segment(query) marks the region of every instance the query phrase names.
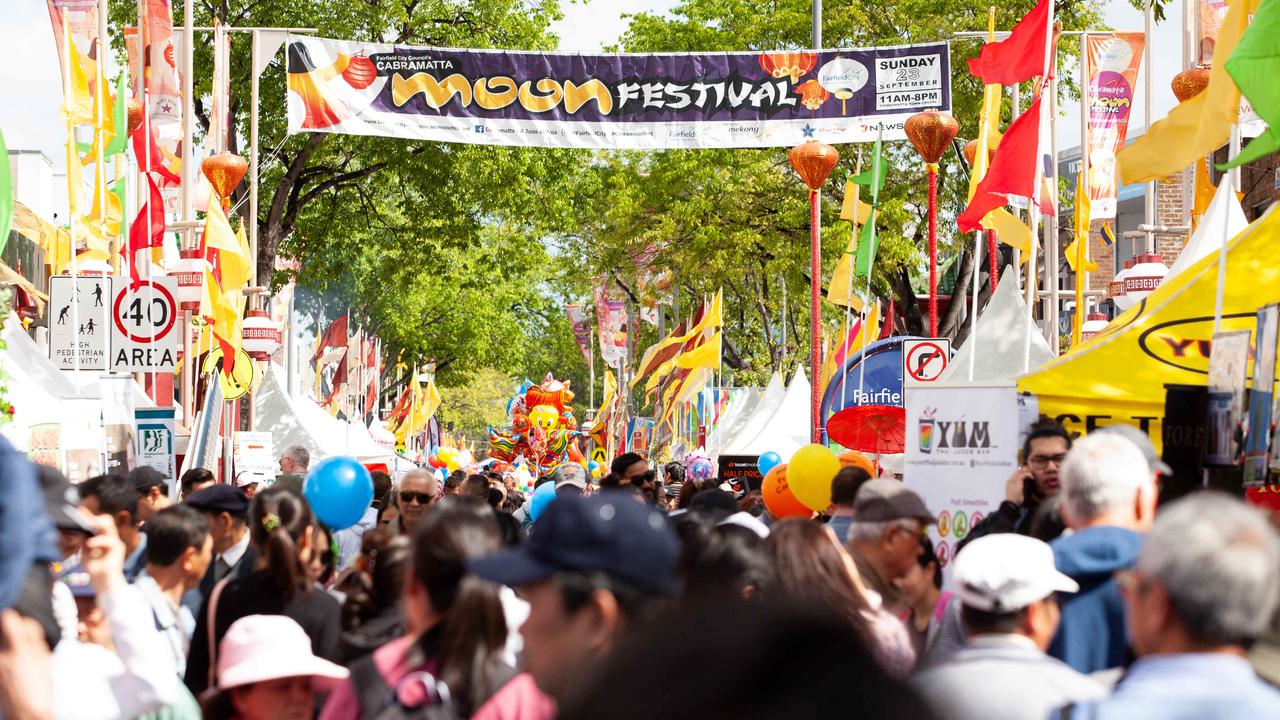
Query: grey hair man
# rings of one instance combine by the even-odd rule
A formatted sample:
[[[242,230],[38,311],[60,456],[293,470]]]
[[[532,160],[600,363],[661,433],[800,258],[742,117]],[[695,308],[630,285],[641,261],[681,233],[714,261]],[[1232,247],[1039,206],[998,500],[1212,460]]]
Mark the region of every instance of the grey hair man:
[[[293,445],[284,449],[279,459],[279,475],[302,475],[306,473],[309,467],[310,453],[306,448],[298,445]]]
[[[885,478],[877,478],[863,483],[857,493],[854,510],[854,521],[850,528],[847,547],[864,582],[880,595],[886,610],[896,615],[905,611],[908,606],[894,583],[910,572],[921,552],[920,537],[934,518],[918,495],[905,487],[901,481]]]
[[[575,463],[565,463],[558,467],[553,474],[556,495],[583,495],[586,491],[588,484],[586,471],[582,466]]]
[[[1062,469],[1062,514],[1072,533],[1052,541],[1056,568],[1077,582],[1082,590],[1076,595],[1060,598],[1062,617],[1058,632],[1048,652],[1084,674],[1121,666],[1129,659],[1122,602],[1113,575],[1133,565],[1154,517],[1157,493],[1154,477],[1140,449],[1132,441],[1113,433],[1094,433],[1077,442],[1065,459]]]
[[[1101,699],[1106,693],[1104,686],[1044,653],[1058,626],[1059,611],[1055,593],[1077,591],[1078,584],[1055,569],[1052,549],[1038,539],[1011,533],[985,535],[966,546],[957,556],[953,568],[963,625],[968,638],[966,646],[918,675],[913,681],[941,718],[948,720],[1042,720],[1055,708],[1075,701]]]
[[[1265,632],[1280,600],[1280,540],[1263,514],[1224,494],[1199,493],[1167,505],[1157,520],[1134,568],[1119,576],[1132,646],[1138,658],[1110,699],[1071,708],[1075,717],[1220,718],[1280,718],[1280,692],[1258,679],[1246,658],[1246,649]]]

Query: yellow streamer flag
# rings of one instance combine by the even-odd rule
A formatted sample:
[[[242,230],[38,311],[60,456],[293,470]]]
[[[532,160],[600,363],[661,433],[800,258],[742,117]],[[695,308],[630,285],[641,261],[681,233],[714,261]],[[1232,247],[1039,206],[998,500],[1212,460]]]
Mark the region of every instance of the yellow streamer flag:
[[[680,368],[692,369],[699,368],[706,368],[715,369],[719,367],[721,361],[722,341],[722,332],[716,332],[711,338],[694,349],[681,355],[676,358],[676,366]]]
[[[1199,158],[1196,162],[1194,177],[1194,185],[1193,204],[1191,214],[1191,227],[1193,233],[1206,213],[1211,203],[1216,190],[1212,182],[1209,171],[1207,158]]]
[[[872,205],[862,202],[859,198],[859,190],[861,186],[851,181],[846,181],[845,193],[839,216],[840,219],[849,221],[859,226],[863,225],[869,220],[872,209]]]
[[[1077,178],[1074,219],[1074,239],[1064,252],[1068,263],[1075,273],[1075,309],[1072,332],[1072,347],[1078,345],[1082,339],[1082,330],[1085,314],[1085,274],[1097,270],[1097,264],[1091,261],[1088,255],[1091,217],[1091,203],[1082,171]]]
[[[63,32],[69,47],[67,52],[70,60],[68,64],[68,77],[64,78],[64,100],[61,110],[64,121],[71,125],[90,124],[95,123],[94,100],[89,86],[88,77],[79,59],[81,55],[75,46],[71,32]]]
[[[1209,154],[1228,141],[1231,127],[1237,121],[1240,96],[1239,89],[1226,70],[1224,62],[1215,62],[1211,67],[1208,88],[1173,108],[1165,118],[1153,124],[1146,134],[1117,154],[1121,184],[1129,184],[1159,179],[1181,171],[1200,157]],[[1214,52],[1215,58],[1229,58],[1247,27],[1252,16],[1260,6],[1261,0],[1231,0],[1227,14],[1220,28]]]
[[[215,278],[212,272],[206,272],[205,293],[210,305],[211,331],[224,343],[239,351],[241,347],[241,315],[243,308],[243,298],[242,289],[246,286],[249,276],[249,262],[247,247],[232,229],[219,201],[211,191],[204,236],[207,247],[219,251],[220,277]],[[228,370],[224,361],[224,370]]]

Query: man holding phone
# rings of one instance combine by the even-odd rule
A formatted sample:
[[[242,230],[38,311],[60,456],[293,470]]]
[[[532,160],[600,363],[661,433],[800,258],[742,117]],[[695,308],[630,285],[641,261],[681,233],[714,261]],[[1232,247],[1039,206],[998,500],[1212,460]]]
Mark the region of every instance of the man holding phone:
[[[999,509],[982,520],[957,547],[957,551],[975,538],[998,533],[1030,534],[1031,521],[1043,500],[1060,492],[1059,471],[1071,446],[1071,437],[1062,425],[1051,421],[1043,421],[1032,426],[1024,442],[1022,458],[1023,462],[1005,483],[1005,500],[1000,504]]]

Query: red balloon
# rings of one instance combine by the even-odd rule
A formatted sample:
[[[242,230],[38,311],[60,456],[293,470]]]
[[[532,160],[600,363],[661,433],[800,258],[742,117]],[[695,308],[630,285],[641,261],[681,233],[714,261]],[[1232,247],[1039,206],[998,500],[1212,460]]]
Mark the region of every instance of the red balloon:
[[[766,507],[769,511],[779,518],[803,517],[808,519],[813,512],[794,497],[787,483],[786,470],[788,465],[780,464],[771,469],[764,479],[762,485],[762,497]]]

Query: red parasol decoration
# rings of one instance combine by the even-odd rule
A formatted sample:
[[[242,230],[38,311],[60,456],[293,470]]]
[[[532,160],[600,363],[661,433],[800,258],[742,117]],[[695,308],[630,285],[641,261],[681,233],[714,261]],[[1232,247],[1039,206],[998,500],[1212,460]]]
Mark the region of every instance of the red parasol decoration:
[[[860,405],[843,409],[832,416],[827,423],[827,436],[847,449],[878,454],[892,454],[904,452],[905,446],[905,410],[901,407],[882,405]]]

